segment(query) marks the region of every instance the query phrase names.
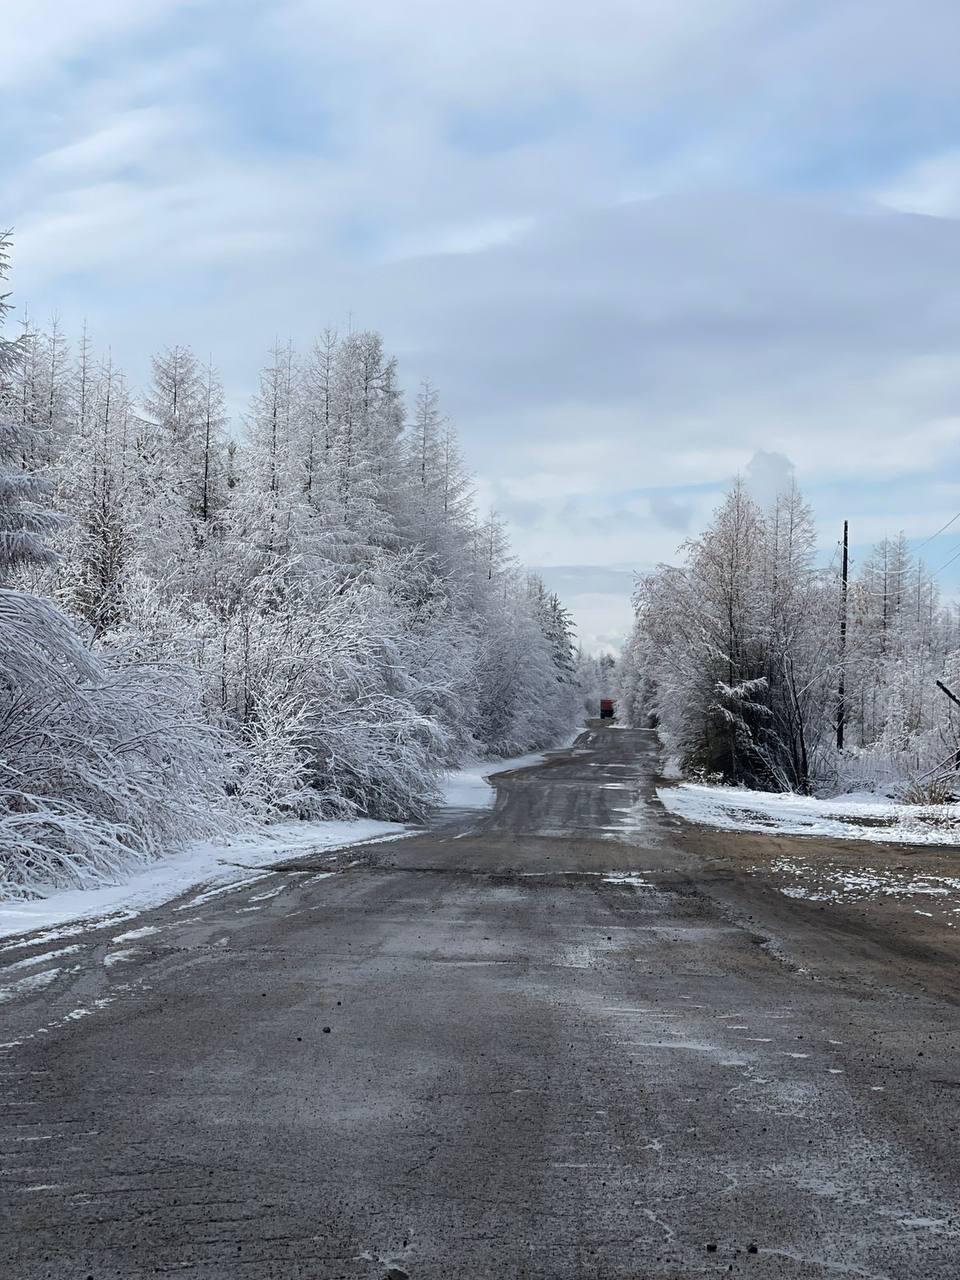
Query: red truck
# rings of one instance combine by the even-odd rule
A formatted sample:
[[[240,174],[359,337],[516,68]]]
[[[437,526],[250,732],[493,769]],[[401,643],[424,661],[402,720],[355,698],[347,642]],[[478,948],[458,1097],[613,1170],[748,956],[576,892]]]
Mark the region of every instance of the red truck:
[[[600,699],[600,719],[613,719],[615,714],[614,705],[614,701],[608,698]]]

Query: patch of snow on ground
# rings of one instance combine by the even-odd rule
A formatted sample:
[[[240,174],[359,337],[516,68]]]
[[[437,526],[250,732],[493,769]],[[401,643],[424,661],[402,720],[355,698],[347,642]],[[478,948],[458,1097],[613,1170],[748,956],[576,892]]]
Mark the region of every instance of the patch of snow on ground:
[[[867,868],[856,871],[828,864],[815,864],[789,858],[778,858],[771,863],[770,870],[800,882],[781,887],[780,892],[789,897],[814,901],[842,901],[879,900],[885,897],[904,899],[918,896],[936,899],[939,906],[951,906],[960,895],[960,877],[933,875],[902,874],[896,871]],[[932,912],[918,910],[917,914],[933,916]],[[763,868],[754,868],[758,872],[763,873]]]
[[[60,890],[30,901],[0,902],[0,937],[46,929],[42,941],[72,936],[91,926],[124,919],[132,919],[203,884],[205,891],[229,881],[236,885],[259,877],[273,864],[300,855],[339,848],[406,832],[401,824],[362,819],[280,823],[264,832],[236,836],[216,842],[196,842],[182,852],[138,870],[125,879],[93,889]]]
[[[782,834],[809,835],[880,842],[943,845],[960,845],[960,805],[917,806],[878,800],[864,795],[824,799],[797,795],[759,792],[747,789],[686,783],[657,789],[658,798],[669,812],[688,821],[724,829]]]
[[[441,785],[443,808],[471,809],[492,807],[495,799],[495,788],[489,780],[492,775],[502,772],[542,764],[546,759],[546,753],[532,753],[508,759],[474,761],[457,770],[447,772]]]
[[[20,979],[8,985],[0,987],[0,1003],[5,1003],[26,993],[48,987],[63,971],[58,967],[36,973]]]
[[[27,968],[35,968],[39,965],[47,963],[55,958],[59,958],[65,955],[75,953],[81,949],[79,944],[75,944],[52,951],[30,956],[7,966],[6,971],[11,972]]]
[[[117,943],[141,938],[155,934],[160,930],[154,926],[145,926],[140,928],[128,931],[114,937],[113,942]]]

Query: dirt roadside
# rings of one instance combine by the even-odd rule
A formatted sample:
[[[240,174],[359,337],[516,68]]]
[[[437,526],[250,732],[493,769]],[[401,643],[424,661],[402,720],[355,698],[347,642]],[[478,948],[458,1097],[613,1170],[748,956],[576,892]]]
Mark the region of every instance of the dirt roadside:
[[[675,818],[676,843],[702,862],[711,894],[727,913],[775,935],[783,957],[823,979],[885,989],[894,986],[936,995],[960,1004],[960,849],[955,848],[717,830]]]

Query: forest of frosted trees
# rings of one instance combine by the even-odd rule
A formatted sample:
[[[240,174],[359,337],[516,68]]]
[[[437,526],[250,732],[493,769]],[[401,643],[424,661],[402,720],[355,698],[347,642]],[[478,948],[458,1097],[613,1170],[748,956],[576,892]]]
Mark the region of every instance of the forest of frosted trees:
[[[881,542],[861,564],[851,566],[842,636],[843,595],[839,559],[824,568],[815,555],[817,539],[811,511],[795,487],[781,494],[769,510],[760,509],[739,481],[726,497],[704,534],[682,545],[680,566],[662,566],[638,582],[635,623],[620,665],[621,712],[630,724],[657,726],[668,753],[684,771],[766,790],[812,793],[877,788],[912,800],[945,798],[960,786],[956,770],[960,723],[958,709],[937,686],[938,679],[960,694],[960,633],[957,608],[942,604],[934,575],[909,550],[903,536]],[[843,750],[837,748],[842,676]]]
[[[272,816],[418,818],[435,798],[439,772],[474,754],[505,756],[554,743],[581,712],[570,619],[556,597],[515,565],[499,518],[478,516],[454,433],[428,383],[408,410],[399,390],[396,364],[375,332],[326,333],[306,351],[281,342],[272,352],[242,423],[230,423],[216,370],[180,345],[154,356],[150,384],[138,394],[85,330],[69,345],[57,322],[40,329],[27,318],[18,337],[0,336],[0,895],[52,884],[83,884],[196,837]],[[8,263],[9,239],[0,237],[0,275]]]

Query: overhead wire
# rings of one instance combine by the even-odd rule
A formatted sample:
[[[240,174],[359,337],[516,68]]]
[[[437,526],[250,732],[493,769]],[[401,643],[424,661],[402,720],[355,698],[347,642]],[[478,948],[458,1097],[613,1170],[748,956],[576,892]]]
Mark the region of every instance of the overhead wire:
[[[885,581],[895,582],[897,578],[917,573],[920,566],[916,564],[886,571],[875,569],[877,576],[882,575]],[[909,554],[915,554],[927,546],[960,519],[960,510],[936,531],[930,535],[914,549],[909,549]],[[936,569],[926,569],[931,578],[937,576],[960,558],[960,547],[947,561]],[[867,586],[861,581],[859,590],[881,597],[889,593],[885,590]],[[896,590],[892,585],[889,590]]]
[[[960,518],[960,512],[958,512],[939,529],[931,535],[915,549],[918,550],[927,545],[953,524]]]
[[[941,572],[952,564],[958,559],[960,559],[960,549],[958,549],[946,562],[937,569],[932,572],[932,576],[936,576]]]

